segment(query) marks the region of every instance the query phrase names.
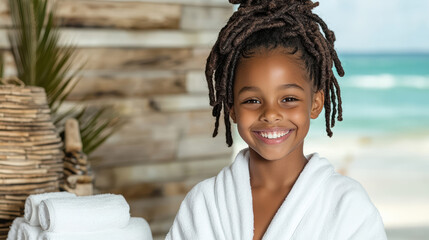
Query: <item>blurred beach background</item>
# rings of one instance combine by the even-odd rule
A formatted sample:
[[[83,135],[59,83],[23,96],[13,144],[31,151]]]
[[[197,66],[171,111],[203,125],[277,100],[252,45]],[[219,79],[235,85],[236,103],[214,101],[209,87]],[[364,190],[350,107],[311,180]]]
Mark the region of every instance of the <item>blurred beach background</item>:
[[[346,73],[342,79],[337,76],[342,93],[344,120],[335,124],[332,138],[327,137],[323,112],[318,119],[312,121],[311,128],[305,143],[305,153],[317,152],[330,160],[339,172],[355,179],[363,185],[382,216],[390,240],[418,240],[428,239],[429,233],[429,57],[429,18],[424,9],[429,9],[429,3],[424,1],[416,1],[411,4],[405,1],[350,1],[324,0],[316,11],[336,34],[337,39],[336,47]],[[246,145],[242,142],[236,146],[235,152]]]
[[[411,2],[399,0],[368,1],[370,0],[352,1],[325,0],[320,3],[319,13],[337,34],[337,48],[346,73],[345,77],[339,80],[343,95],[344,121],[338,123],[334,130],[334,137],[330,139],[324,135],[323,117],[314,121],[306,146],[307,151],[318,151],[330,159],[339,171],[359,181],[365,188],[381,214],[390,240],[419,240],[428,239],[429,233],[429,143],[429,40],[429,16],[424,9],[429,9],[429,1],[420,0]]]
[[[328,138],[324,132],[324,120],[323,116],[313,122],[305,150],[310,152],[317,151],[330,159],[340,172],[357,180],[364,186],[383,218],[389,239],[427,239],[429,232],[429,188],[427,184],[429,180],[429,55],[423,54],[393,54],[341,55],[347,75],[339,81],[342,87],[344,118],[344,122],[337,122],[332,139]]]

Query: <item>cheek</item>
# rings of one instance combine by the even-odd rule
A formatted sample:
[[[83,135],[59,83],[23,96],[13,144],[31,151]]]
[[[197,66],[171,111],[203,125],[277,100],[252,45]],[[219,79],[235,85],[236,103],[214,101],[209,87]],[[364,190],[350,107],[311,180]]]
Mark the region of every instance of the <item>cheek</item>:
[[[253,122],[256,117],[256,114],[251,111],[241,110],[236,113],[237,120],[237,124],[240,126],[247,127],[245,126],[250,126]]]
[[[308,126],[310,123],[310,115],[311,113],[310,108],[306,107],[300,107],[294,109],[288,113],[288,117],[292,123],[293,122],[296,125],[301,127],[306,126]]]
[[[257,115],[256,111],[252,111],[246,110],[241,108],[241,109],[236,112],[236,121],[238,130],[240,134],[240,135],[246,132],[254,123],[254,122],[258,120],[258,113]],[[238,109],[240,108],[235,108]]]

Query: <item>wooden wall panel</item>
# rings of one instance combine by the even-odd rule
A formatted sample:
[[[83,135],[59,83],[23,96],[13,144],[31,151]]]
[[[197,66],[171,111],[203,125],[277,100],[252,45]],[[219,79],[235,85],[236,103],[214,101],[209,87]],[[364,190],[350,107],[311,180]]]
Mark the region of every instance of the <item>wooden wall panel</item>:
[[[231,7],[213,7],[209,8],[202,6],[184,6],[182,11],[183,11],[182,17],[180,25],[181,29],[188,30],[205,30],[209,29],[218,30],[222,28],[226,24],[228,19],[231,14]],[[195,20],[198,19],[198,21]]]
[[[212,46],[217,38],[218,32],[212,30],[200,31],[195,31],[163,30],[165,31],[157,30],[138,31],[128,30],[104,29],[80,29],[66,28],[61,31],[61,40],[60,44],[67,44],[72,43],[81,48],[95,48],[99,47],[106,48],[207,48]],[[7,38],[7,31],[3,28],[0,32],[0,48],[9,48],[9,44]]]
[[[204,177],[216,175],[222,168],[231,162],[229,155],[224,155],[224,157],[209,158],[193,161],[173,162],[145,165],[146,164],[138,165],[133,165],[110,168],[102,168],[97,170],[98,178],[103,178],[104,174],[108,176],[104,179],[109,179],[107,184],[95,183],[99,187],[106,186],[110,189],[119,186],[123,187],[129,184],[147,182],[152,182],[156,181],[160,182],[175,181],[182,181],[188,178],[195,177]]]
[[[181,5],[175,4],[140,2],[117,2],[99,1],[63,0],[58,3],[57,17],[58,17],[62,26],[71,27],[109,28],[136,29],[176,29],[180,27]]]
[[[153,164],[164,162],[185,161],[195,159],[203,159],[220,155],[226,155],[230,153],[231,149],[226,147],[225,138],[223,135],[212,138],[212,134],[214,126],[214,120],[210,115],[210,110],[192,113],[180,112],[167,114],[163,113],[155,113],[148,111],[141,116],[130,117],[129,122],[122,130],[111,138],[91,155],[92,165],[97,169],[124,165],[137,164]],[[224,132],[224,126],[220,126],[219,132]]]
[[[219,29],[225,24],[231,13],[231,6],[227,0],[223,1],[197,0],[188,0],[184,5],[183,1],[174,0],[142,1],[122,1],[116,0],[112,1],[86,0],[57,0],[57,10],[56,14],[59,20],[59,25],[67,27],[113,28],[132,29],[175,29],[180,28],[190,30]],[[11,21],[7,4],[7,0],[0,0],[0,27],[11,26]]]
[[[208,7],[217,7],[221,6],[225,7],[229,7],[233,6],[227,1],[229,0],[133,0],[131,1],[138,2],[151,2],[176,4],[185,5],[205,6]],[[103,1],[122,2],[128,2],[131,0],[105,0]],[[101,1],[99,0],[89,0],[92,1]]]
[[[193,69],[198,70],[204,69],[206,59],[211,49],[206,48],[197,50],[190,48],[137,48],[129,47],[127,48],[83,48],[79,50],[79,56],[87,62],[85,70],[121,71],[138,70],[175,70],[188,71]]]
[[[8,5],[6,0],[0,0],[0,27],[4,27],[9,26],[11,25],[11,21],[10,18]]]
[[[74,43],[78,49],[77,63],[86,61],[80,81],[65,103],[61,111],[65,111],[73,106],[109,106],[121,113],[128,123],[91,155],[90,160],[96,176],[95,184],[97,193],[110,192],[124,195],[130,204],[132,216],[146,217],[156,240],[164,238],[186,193],[198,182],[214,175],[231,162],[232,149],[226,146],[223,125],[221,121],[218,137],[212,138],[214,122],[209,104],[207,84],[204,73],[206,60],[220,30],[232,13],[232,5],[226,0],[56,0],[62,39],[62,43]],[[11,26],[6,0],[0,0],[0,49],[8,49],[7,29]],[[10,52],[5,52],[6,61],[5,72],[8,76],[17,73]]]
[[[181,94],[186,93],[186,75],[184,72],[174,71],[140,71],[130,72],[101,71],[97,72],[88,72],[83,74],[80,80],[68,98],[70,100],[94,99],[103,98],[141,98],[155,95],[174,94]]]

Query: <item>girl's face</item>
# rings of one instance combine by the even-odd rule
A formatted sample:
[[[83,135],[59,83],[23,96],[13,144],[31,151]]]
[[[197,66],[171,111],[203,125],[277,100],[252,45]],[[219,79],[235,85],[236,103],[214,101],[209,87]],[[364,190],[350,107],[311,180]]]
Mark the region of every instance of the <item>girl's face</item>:
[[[309,129],[310,119],[317,118],[323,107],[324,99],[322,91],[314,93],[303,63],[296,56],[288,54],[285,48],[277,48],[273,50],[260,51],[250,58],[242,58],[236,68],[234,87],[234,103],[230,112],[231,117],[236,124],[240,135],[253,151],[266,160],[275,160],[284,159],[291,155],[302,156],[303,152],[303,141]]]

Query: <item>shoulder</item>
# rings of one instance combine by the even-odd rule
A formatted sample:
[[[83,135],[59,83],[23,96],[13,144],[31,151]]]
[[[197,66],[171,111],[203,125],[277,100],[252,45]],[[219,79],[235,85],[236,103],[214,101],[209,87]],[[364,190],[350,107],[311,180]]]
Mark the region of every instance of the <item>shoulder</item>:
[[[219,182],[221,182],[228,178],[227,175],[229,175],[234,171],[233,168],[234,163],[224,167],[217,175],[203,180],[192,187],[192,188],[188,193],[184,201],[194,201],[200,199],[212,198],[214,197],[216,185],[219,185]]]
[[[178,213],[176,217],[176,221],[187,221],[196,220],[200,218],[201,213],[206,212],[207,208],[207,203],[206,199],[211,198],[207,195],[210,195],[210,186],[212,181],[213,183],[213,178],[209,178],[202,181],[195,185],[187,194],[181,204]]]
[[[331,226],[335,231],[338,238],[334,239],[386,239],[383,222],[380,213],[372,202],[369,196],[363,186],[359,182],[354,179],[335,172],[331,177],[327,179],[326,194],[331,206],[331,223],[335,226]]]
[[[329,160],[323,157],[320,157],[318,153],[314,153],[307,156],[310,160],[308,164],[312,164],[310,168],[314,169],[312,173],[315,177],[313,178],[322,180],[322,175],[327,176],[323,180],[321,195],[327,204],[341,205],[336,207],[338,207],[354,205],[356,207],[362,206],[361,207],[371,211],[375,209],[364,187],[356,180],[350,177],[342,175],[335,171],[334,167]]]
[[[371,201],[369,196],[363,186],[359,182],[352,178],[347,176],[344,176],[336,172],[334,172],[327,180],[327,190],[330,195],[337,204],[337,207],[353,207],[354,210],[358,211],[371,213],[377,210]]]
[[[212,193],[215,182],[215,178],[217,177],[212,177],[204,180],[203,180],[192,187],[192,188],[187,194],[184,201],[194,201],[197,199],[203,198],[204,196],[211,195]]]
[[[195,185],[187,194],[185,198],[182,202],[179,209],[174,221],[166,237],[167,240],[176,239],[196,239],[195,235],[198,236],[199,232],[204,232],[208,225],[200,225],[207,222],[207,201],[204,200],[207,198],[207,193],[210,188],[211,182],[213,182],[213,178],[209,178],[202,181]]]

